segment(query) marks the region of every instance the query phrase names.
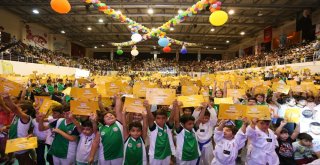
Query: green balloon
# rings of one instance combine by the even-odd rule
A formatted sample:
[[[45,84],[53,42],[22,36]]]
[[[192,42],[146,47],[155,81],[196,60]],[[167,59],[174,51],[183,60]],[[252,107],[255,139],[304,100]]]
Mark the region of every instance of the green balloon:
[[[117,52],[115,52],[119,55],[122,55],[123,53],[123,51],[121,50],[117,50]]]

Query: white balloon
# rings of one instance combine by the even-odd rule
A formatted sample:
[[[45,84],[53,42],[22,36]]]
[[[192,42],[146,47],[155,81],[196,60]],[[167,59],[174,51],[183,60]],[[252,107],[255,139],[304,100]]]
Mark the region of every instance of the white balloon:
[[[142,40],[142,36],[138,33],[136,33],[132,35],[131,38],[132,41],[138,42]]]
[[[132,50],[131,52],[132,56],[137,56],[139,54],[138,50]]]

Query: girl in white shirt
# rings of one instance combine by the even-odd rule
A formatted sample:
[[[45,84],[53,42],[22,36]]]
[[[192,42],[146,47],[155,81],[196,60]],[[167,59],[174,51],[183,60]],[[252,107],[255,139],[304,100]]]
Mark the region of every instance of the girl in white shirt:
[[[214,154],[214,158],[211,164],[212,165],[222,165],[226,164],[231,165],[235,165],[236,163],[236,159],[238,155],[238,151],[245,146],[245,143],[247,139],[245,133],[246,133],[247,121],[248,120],[244,119],[243,122],[241,129],[237,132],[235,126],[226,126],[227,121],[229,120],[223,120],[221,121],[219,126],[215,128],[214,133],[214,140],[216,144]]]

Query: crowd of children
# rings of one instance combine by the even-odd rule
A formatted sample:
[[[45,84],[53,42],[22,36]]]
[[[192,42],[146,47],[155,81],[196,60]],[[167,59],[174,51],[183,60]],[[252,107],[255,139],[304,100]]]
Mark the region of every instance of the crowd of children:
[[[253,95],[249,93],[241,99],[235,98],[235,103],[249,105],[268,105],[271,110],[272,120],[260,120],[256,118],[237,120],[218,120],[219,106],[214,104],[214,99],[225,97],[227,92],[227,88],[218,89],[215,85],[208,102],[204,102],[198,107],[184,108],[181,102],[175,100],[170,106],[150,105],[147,99],[144,103],[145,110],[140,114],[127,112],[123,107],[124,97],[118,94],[113,97],[113,103],[111,107],[103,107],[100,96],[98,101],[101,106],[97,113],[89,116],[72,115],[68,102],[71,98],[61,95],[61,91],[66,88],[66,84],[62,84],[60,80],[55,83],[49,80],[47,85],[39,89],[23,90],[18,97],[11,96],[7,93],[0,93],[0,109],[2,121],[0,130],[1,134],[1,161],[7,164],[13,163],[14,158],[22,165],[36,164],[41,165],[47,164],[54,165],[70,165],[74,164],[81,165],[89,164],[114,165],[168,165],[172,164],[183,165],[234,165],[244,163],[251,165],[290,165],[319,164],[320,152],[319,142],[320,126],[319,120],[320,107],[317,96],[313,95],[309,92],[296,94],[292,92],[288,95],[280,95],[271,92]],[[25,150],[7,154],[4,153],[6,141],[11,139],[36,136],[39,146],[33,150]],[[313,119],[310,123],[310,130],[301,132],[299,123],[288,123],[284,117],[284,111],[289,107],[299,108],[303,116],[308,116],[309,110]],[[50,94],[52,99],[62,103],[52,108],[50,117],[39,112],[39,107],[34,105],[34,96],[43,92]],[[34,84],[28,88],[38,86]],[[230,82],[225,82],[225,86]]]

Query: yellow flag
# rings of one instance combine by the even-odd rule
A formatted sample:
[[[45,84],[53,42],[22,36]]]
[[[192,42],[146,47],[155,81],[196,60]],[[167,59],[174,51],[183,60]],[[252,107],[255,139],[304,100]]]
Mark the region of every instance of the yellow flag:
[[[28,150],[29,149],[33,149],[38,147],[37,141],[37,137],[28,137],[30,138],[24,137],[26,138],[21,138],[11,139],[7,140],[6,145],[5,154],[10,153],[18,151]]]

